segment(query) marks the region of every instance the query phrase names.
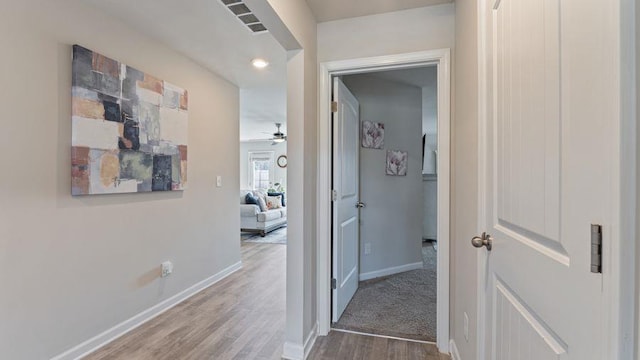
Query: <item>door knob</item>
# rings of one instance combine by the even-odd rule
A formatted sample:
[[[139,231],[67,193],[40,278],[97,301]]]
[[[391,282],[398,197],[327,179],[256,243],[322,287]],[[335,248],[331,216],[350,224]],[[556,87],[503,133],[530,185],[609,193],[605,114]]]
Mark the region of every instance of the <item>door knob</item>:
[[[360,201],[358,201],[355,206],[357,208],[364,208],[366,206],[365,203],[364,203]]]
[[[481,236],[476,236],[472,238],[471,242],[474,247],[479,248],[485,246],[489,252],[492,250],[492,240],[493,240],[490,235],[485,232],[483,232]]]

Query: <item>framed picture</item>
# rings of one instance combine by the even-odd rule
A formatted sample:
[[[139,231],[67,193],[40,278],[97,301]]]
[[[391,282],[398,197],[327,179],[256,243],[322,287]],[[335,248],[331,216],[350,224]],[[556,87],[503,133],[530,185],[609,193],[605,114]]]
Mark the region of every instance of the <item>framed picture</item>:
[[[81,46],[74,44],[72,70],[72,188],[71,195],[81,195],[185,190],[187,183],[188,94],[186,90]]]
[[[405,151],[389,150],[388,149],[386,159],[386,175],[395,176],[406,176],[407,172],[408,152]]]
[[[376,123],[368,121],[363,121],[362,126],[362,148],[382,149],[384,146],[384,123]]]

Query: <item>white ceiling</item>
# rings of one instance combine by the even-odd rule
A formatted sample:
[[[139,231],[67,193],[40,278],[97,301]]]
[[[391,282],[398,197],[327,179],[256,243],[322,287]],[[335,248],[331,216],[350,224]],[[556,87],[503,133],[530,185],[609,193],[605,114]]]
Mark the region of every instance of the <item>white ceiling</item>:
[[[322,22],[347,18],[378,14],[428,6],[453,2],[453,0],[348,0],[306,0],[319,23]]]
[[[270,139],[276,130],[275,123],[282,123],[281,131],[286,134],[286,88],[276,88],[272,89],[264,88],[246,88],[240,90],[240,140],[242,141]]]
[[[286,122],[286,52],[270,33],[254,34],[248,29],[218,0],[84,0],[147,35],[184,54],[196,62],[221,76],[241,88],[241,138],[249,139],[266,137],[261,131],[275,132],[275,122]],[[264,69],[256,69],[251,64],[251,60],[259,56],[269,61],[270,65]]]
[[[218,0],[82,0],[123,21],[128,25],[185,55],[201,65],[240,87],[240,140],[267,139],[274,131],[276,121],[283,124],[282,130],[286,133],[286,52],[270,33],[253,34]],[[307,0],[317,18],[321,21],[386,12],[450,2],[454,0]],[[250,62],[255,57],[265,58],[270,64],[266,69],[255,69]],[[401,81],[410,81],[410,76]]]

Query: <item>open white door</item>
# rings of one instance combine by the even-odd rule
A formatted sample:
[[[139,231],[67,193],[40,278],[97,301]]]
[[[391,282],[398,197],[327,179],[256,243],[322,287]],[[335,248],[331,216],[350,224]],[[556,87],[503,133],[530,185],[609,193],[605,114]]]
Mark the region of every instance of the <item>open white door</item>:
[[[592,271],[592,224],[601,224],[605,244],[611,238],[615,223],[612,200],[615,196],[613,159],[618,140],[610,122],[616,94],[607,65],[612,55],[605,50],[612,34],[606,20],[612,1],[514,0],[484,0],[487,67],[487,109],[484,189],[486,244],[492,241],[492,250],[480,249],[486,255],[480,269],[484,282],[484,359],[529,360],[561,359],[566,360],[606,359],[608,314],[605,294],[608,276]],[[482,239],[476,238],[473,246],[482,246]]]
[[[346,87],[339,78],[334,78],[333,87],[333,100],[336,105],[333,114],[333,189],[332,261],[332,321],[337,322],[358,288],[359,272],[359,125],[359,105],[357,100]]]

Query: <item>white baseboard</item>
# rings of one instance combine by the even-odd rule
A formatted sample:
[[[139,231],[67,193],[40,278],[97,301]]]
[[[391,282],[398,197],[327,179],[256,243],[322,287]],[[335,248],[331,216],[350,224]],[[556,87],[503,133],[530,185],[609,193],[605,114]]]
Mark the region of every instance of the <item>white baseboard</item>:
[[[417,263],[412,263],[394,267],[391,267],[375,271],[364,273],[359,274],[359,280],[362,281],[384,276],[387,276],[403,272],[417,269],[421,269],[423,266],[423,262],[415,262]]]
[[[282,358],[289,360],[304,360],[304,347],[303,345],[290,342],[286,341],[283,347],[283,353]]]
[[[309,354],[317,338],[318,323],[316,323],[307,337],[304,342],[304,345],[290,342],[285,342],[283,349],[283,353],[282,358],[289,360],[305,360]]]
[[[454,340],[452,338],[450,341],[450,348],[451,356],[452,360],[461,360],[457,347]]]
[[[237,262],[214,275],[198,283],[144,311],[90,339],[52,358],[51,360],[73,360],[82,358],[152,319],[192,296],[218,282],[241,268],[243,263]]]
[[[311,351],[315,343],[318,336],[318,322],[316,322],[306,340],[305,339],[304,350],[304,359],[308,359],[307,358]]]

